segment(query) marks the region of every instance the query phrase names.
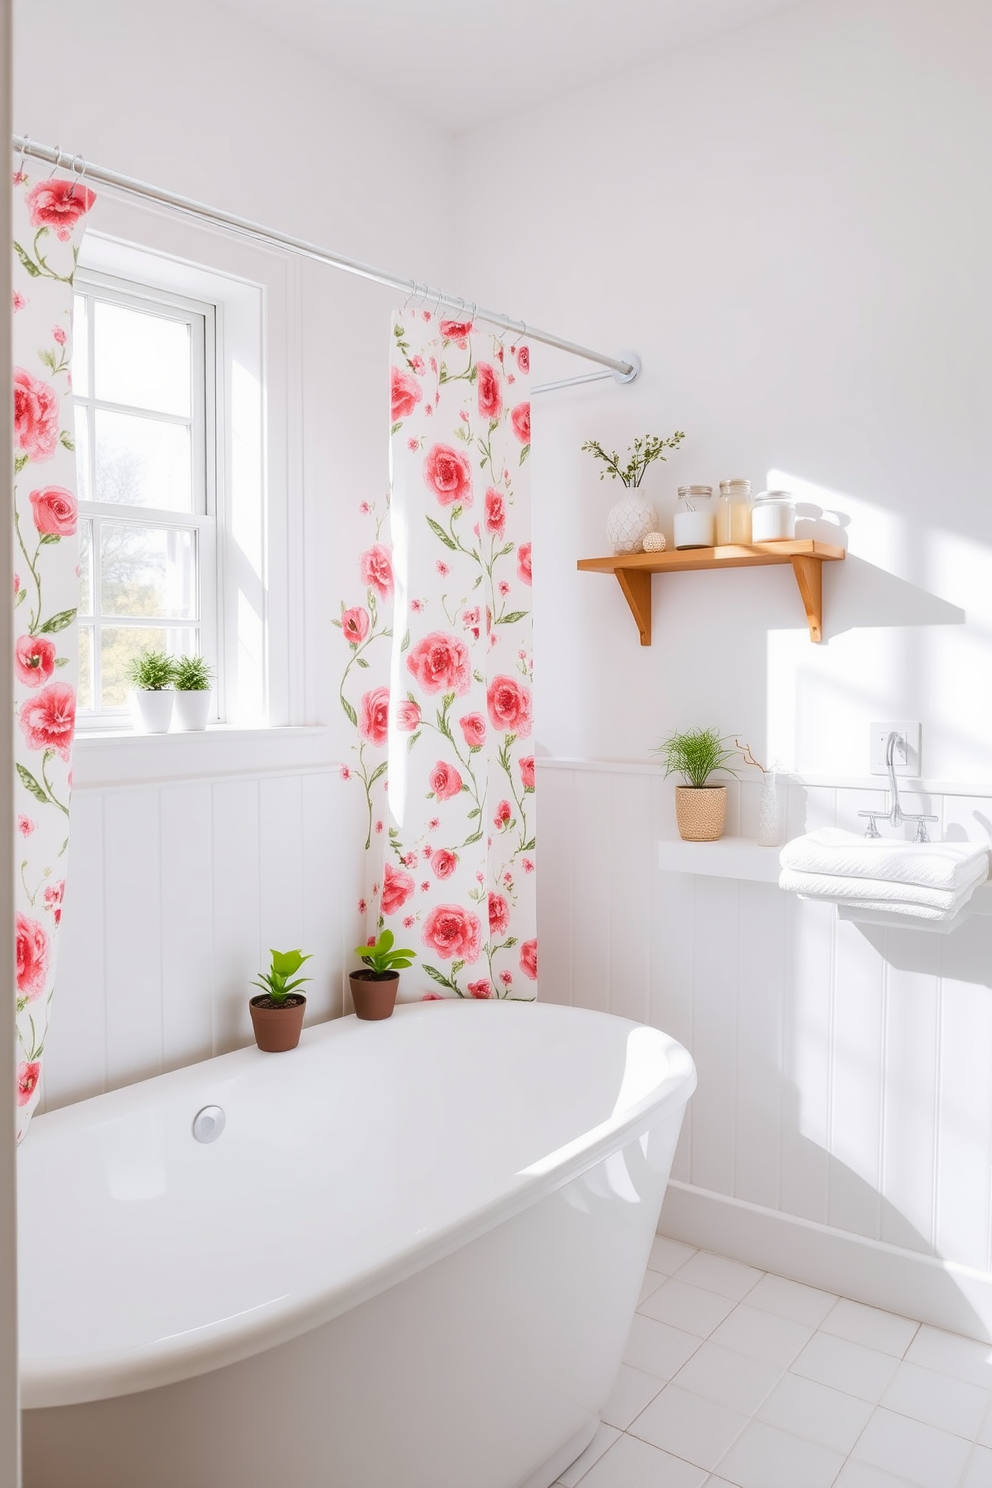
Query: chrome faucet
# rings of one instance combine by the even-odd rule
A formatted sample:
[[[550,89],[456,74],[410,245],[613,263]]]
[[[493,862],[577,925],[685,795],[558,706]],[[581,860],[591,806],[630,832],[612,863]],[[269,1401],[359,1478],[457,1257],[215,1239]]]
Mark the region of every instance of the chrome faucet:
[[[858,816],[870,819],[865,835],[869,839],[878,839],[881,835],[877,827],[877,819],[883,819],[896,827],[904,822],[915,822],[917,826],[914,842],[926,844],[929,840],[926,823],[938,821],[938,817],[934,815],[905,813],[901,808],[894,762],[895,745],[903,736],[893,730],[888,735],[885,754],[891,797],[890,809],[876,811],[860,810]]]

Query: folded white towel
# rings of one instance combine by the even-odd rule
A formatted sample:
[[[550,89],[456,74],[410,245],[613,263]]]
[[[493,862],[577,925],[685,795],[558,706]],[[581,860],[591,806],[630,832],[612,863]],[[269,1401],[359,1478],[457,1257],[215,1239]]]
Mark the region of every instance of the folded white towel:
[[[946,910],[959,903],[962,894],[970,895],[976,885],[967,886],[964,890],[943,890],[910,883],[895,883],[891,881],[822,874],[801,873],[790,869],[781,869],[779,880],[780,887],[810,897],[817,897],[846,902],[872,901],[877,902],[887,901],[919,904],[938,910]]]
[[[833,902],[846,905],[861,912],[883,914],[894,923],[898,923],[899,917],[937,922],[943,922],[955,919],[964,903],[970,895],[966,893],[959,904],[952,909],[938,909],[923,905],[891,900],[876,901],[868,900],[854,902],[846,900],[831,900],[822,896],[813,896],[801,893],[798,897],[816,902]]]
[[[780,853],[782,868],[800,872],[888,881],[954,891],[984,880],[989,875],[989,850],[987,845],[973,842],[951,842],[920,844],[883,839],[870,839],[836,828],[823,828],[788,842]]]
[[[780,887],[807,899],[852,905],[866,911],[887,912],[928,920],[946,920],[954,917],[973,894],[978,885],[978,880],[957,891],[939,890],[911,884],[897,884],[886,881],[801,873],[783,868],[779,880]]]

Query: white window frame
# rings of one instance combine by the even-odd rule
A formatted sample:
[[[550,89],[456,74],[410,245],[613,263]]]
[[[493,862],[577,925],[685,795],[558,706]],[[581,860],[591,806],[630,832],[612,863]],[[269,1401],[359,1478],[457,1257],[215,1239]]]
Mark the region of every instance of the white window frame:
[[[89,316],[87,395],[75,395],[77,414],[82,411],[88,422],[87,501],[79,500],[80,516],[92,521],[91,594],[93,614],[79,614],[79,622],[93,625],[92,680],[94,702],[99,704],[101,667],[99,624],[114,624],[152,630],[198,630],[200,652],[216,672],[210,721],[223,719],[224,677],[218,623],[222,585],[218,538],[216,305],[141,282],[85,268],[75,274],[74,292],[85,297],[148,312],[189,325],[191,333],[191,416],[188,420],[151,411],[154,417],[191,426],[193,501],[190,513],[95,501],[95,409],[135,413],[133,406],[113,404],[96,396],[94,317]],[[98,559],[100,526],[106,520],[159,529],[193,530],[196,549],[196,617],[191,620],[151,617],[108,616],[99,605]],[[127,718],[127,706],[79,708],[81,729],[119,729]]]

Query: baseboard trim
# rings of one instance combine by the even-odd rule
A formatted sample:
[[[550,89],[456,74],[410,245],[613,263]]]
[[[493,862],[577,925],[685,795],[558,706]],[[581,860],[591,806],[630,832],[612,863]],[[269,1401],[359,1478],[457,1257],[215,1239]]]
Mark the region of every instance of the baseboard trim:
[[[659,1225],[659,1233],[825,1290],[986,1342],[992,1342],[992,1275],[931,1256],[923,1255],[673,1180],[669,1183]]]

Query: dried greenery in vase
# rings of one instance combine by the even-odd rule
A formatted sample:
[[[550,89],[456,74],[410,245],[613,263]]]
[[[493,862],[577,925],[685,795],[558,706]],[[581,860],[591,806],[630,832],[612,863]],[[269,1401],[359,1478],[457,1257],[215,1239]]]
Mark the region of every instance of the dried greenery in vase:
[[[590,452],[596,458],[604,462],[607,468],[599,473],[601,478],[619,479],[626,488],[636,488],[640,486],[647,467],[656,460],[667,460],[664,450],[677,450],[681,442],[686,436],[683,431],[676,431],[670,438],[648,435],[636,438],[627,451],[628,457],[626,465],[620,465],[621,456],[616,452],[607,452],[597,440],[588,440],[581,446],[581,450]]]

